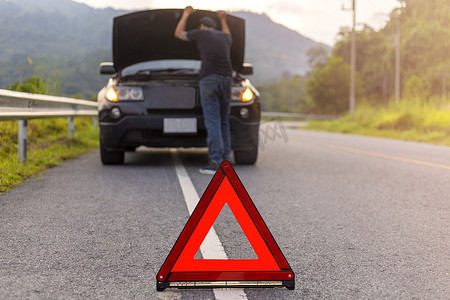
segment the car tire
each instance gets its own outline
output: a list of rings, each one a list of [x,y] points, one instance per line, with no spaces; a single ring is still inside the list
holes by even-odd
[[[234,159],[236,164],[242,164],[251,165],[255,164],[257,159],[258,153],[258,144],[254,145],[252,145],[251,149],[247,150],[235,150],[234,153]]]
[[[124,160],[124,152],[122,151],[110,151],[106,150],[104,146],[100,143],[100,150],[101,160],[104,165],[116,165],[123,164]]]

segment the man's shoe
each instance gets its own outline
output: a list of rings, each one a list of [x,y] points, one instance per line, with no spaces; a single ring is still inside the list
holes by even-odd
[[[210,175],[214,175],[219,167],[220,165],[220,164],[213,161],[210,161],[209,165],[204,167],[201,167],[199,170],[200,173],[203,174]]]

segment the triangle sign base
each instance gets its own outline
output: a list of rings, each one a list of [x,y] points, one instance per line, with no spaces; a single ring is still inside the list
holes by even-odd
[[[295,290],[295,283],[293,279],[288,281],[201,281],[185,282],[187,281],[179,282],[157,282],[157,291],[163,291],[167,288],[188,289],[198,289],[231,288],[241,288],[239,289],[247,288],[280,288],[285,287],[290,290]]]
[[[178,288],[183,289],[196,288],[254,288],[285,287],[289,289],[295,289],[295,282],[294,273],[288,263],[237,175],[229,162],[224,160],[215,174],[157,275],[157,290],[161,291],[167,288]],[[194,259],[196,254],[217,217],[225,204],[228,205],[255,252],[257,259]]]

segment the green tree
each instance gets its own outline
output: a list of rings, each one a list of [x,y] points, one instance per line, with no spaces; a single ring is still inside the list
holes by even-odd
[[[22,82],[17,82],[12,85],[6,87],[6,89],[14,91],[24,92],[38,94],[46,94],[47,92],[47,88],[46,83],[44,80],[40,79],[36,76],[31,76],[26,82],[20,83]]]
[[[349,82],[350,66],[340,57],[331,57],[324,67],[319,67],[315,69],[307,83],[307,91],[309,95],[314,103],[317,112],[328,114],[340,114],[348,111],[349,105]],[[363,88],[358,75],[356,81],[356,96],[360,98],[363,93]]]
[[[322,45],[319,45],[312,47],[307,51],[308,61],[309,66],[313,69],[316,67],[324,67],[329,57],[329,50],[322,46]]]
[[[306,76],[297,75],[287,78],[283,78],[273,83],[256,86],[261,95],[262,103],[262,110],[267,111],[301,112],[307,112],[309,107],[305,101],[306,87]]]
[[[406,81],[404,87],[403,93],[403,97],[409,99],[418,99],[425,100],[427,99],[429,95],[429,91],[425,88],[423,80],[422,80],[418,77],[415,75],[411,75]]]
[[[438,72],[450,72],[450,0],[429,0],[425,1],[415,0],[402,0],[403,7],[397,16],[393,15],[385,30],[392,32],[394,26],[393,22],[398,18],[401,23],[402,43],[401,41],[402,59],[402,78],[407,79],[414,75],[422,79],[426,87],[430,87],[430,92],[434,94],[439,94],[441,89]]]
[[[393,80],[394,49],[390,44],[390,39],[386,37],[383,33],[379,32],[368,26],[364,26],[362,30],[358,31],[356,35],[357,44],[356,61],[356,69],[362,80],[362,84],[365,91],[365,95],[369,100],[378,101],[386,97],[388,88],[394,88],[390,84]],[[333,51],[333,56],[342,57],[346,63],[350,64],[350,31],[345,29],[340,32],[341,39],[337,42]]]
[[[378,31],[366,26],[357,32],[356,39],[357,48],[356,59],[356,69],[362,80],[366,99],[371,102],[384,102],[393,97],[394,92],[395,38],[398,23],[400,27],[401,79],[402,90],[408,93],[406,83],[408,79],[416,77],[421,79],[423,86],[432,94],[439,95],[441,91],[441,84],[439,72],[450,72],[450,0],[399,0],[400,6],[391,12],[389,20],[384,28]],[[342,29],[340,37],[333,50],[332,55],[343,58],[346,63],[350,64],[350,29]]]

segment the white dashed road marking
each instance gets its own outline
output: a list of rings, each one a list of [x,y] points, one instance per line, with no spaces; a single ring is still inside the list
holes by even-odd
[[[172,156],[177,176],[189,213],[191,215],[200,198],[192,182],[179,157],[176,149],[171,149]],[[221,243],[213,227],[212,227],[205,239],[200,248],[201,253],[204,259],[227,259],[227,256]],[[243,289],[214,289],[215,298],[218,300],[227,300],[236,299],[243,300],[247,299],[246,295]]]

